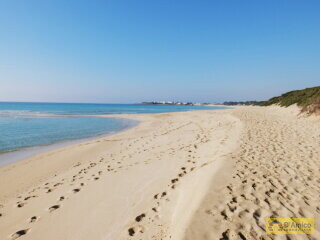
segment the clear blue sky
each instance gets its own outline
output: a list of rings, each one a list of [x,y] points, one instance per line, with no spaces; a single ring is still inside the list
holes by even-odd
[[[0,101],[47,101],[70,102],[135,102],[147,100],[180,100],[218,102],[226,100],[259,100],[268,98],[286,91],[320,85],[320,1],[286,0],[245,0],[171,1],[167,0],[155,1],[146,0],[132,1],[55,0],[39,1],[0,0]]]

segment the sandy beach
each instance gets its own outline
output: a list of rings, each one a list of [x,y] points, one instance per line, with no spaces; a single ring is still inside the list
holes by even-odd
[[[156,114],[118,115],[113,116],[133,119],[142,122],[137,126],[114,135],[41,153],[27,159],[1,167],[0,172],[0,239],[65,240],[94,240],[143,239],[198,240],[277,239],[295,240],[302,239],[320,239],[320,123],[319,118],[299,116],[297,107],[284,108],[278,107],[236,107],[235,109],[211,110]],[[314,235],[266,235],[265,230],[265,221],[266,217],[309,217],[315,219],[316,229]]]

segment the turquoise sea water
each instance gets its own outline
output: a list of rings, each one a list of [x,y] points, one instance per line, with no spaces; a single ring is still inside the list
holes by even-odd
[[[207,109],[216,109],[219,107],[160,105],[117,104],[82,104],[60,103],[24,103],[0,102],[0,153],[11,151],[42,145],[47,145],[63,141],[77,139],[92,137],[100,134],[113,133],[135,125],[137,122],[132,120],[126,119],[104,118],[90,117],[90,115],[135,113],[153,113],[172,112]]]

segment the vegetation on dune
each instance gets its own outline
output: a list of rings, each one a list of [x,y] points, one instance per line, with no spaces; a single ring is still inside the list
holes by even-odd
[[[283,94],[281,96],[275,97],[272,98],[267,101],[263,101],[258,103],[258,105],[265,106],[276,104],[287,107],[294,104],[297,104],[298,106],[305,107],[309,105],[315,104],[318,102],[319,104],[320,92],[320,86],[318,87],[306,88],[307,89],[291,91]]]
[[[285,93],[280,96],[276,97],[274,97],[266,101],[261,101],[233,102],[226,102],[223,104],[230,105],[250,105],[267,106],[275,104],[277,104],[281,106],[287,107],[291,105],[296,104],[300,107],[301,107],[301,112],[303,112],[309,114],[320,114],[320,86],[316,86],[318,87],[307,88],[302,90],[296,90]]]
[[[309,114],[313,114],[312,113],[320,115],[320,97],[317,97],[312,103],[307,105],[302,108],[302,112],[305,112]]]

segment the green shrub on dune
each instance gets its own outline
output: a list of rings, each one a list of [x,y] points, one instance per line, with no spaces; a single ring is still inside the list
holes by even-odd
[[[266,101],[259,102],[258,105],[263,106],[268,106],[274,104],[278,104],[281,106],[287,107],[291,105],[296,104],[301,107],[302,107],[302,112],[305,112],[309,114],[315,113],[319,114],[320,112],[320,86],[316,87],[308,88],[302,90],[298,90],[292,91],[285,93],[280,96],[276,97],[274,97]]]
[[[320,97],[317,97],[313,102],[307,105],[302,108],[302,112],[305,112],[310,114],[313,113],[320,115]]]
[[[296,90],[285,93],[280,96],[274,97],[266,101],[253,101],[231,102],[224,102],[223,105],[248,105],[269,106],[275,104],[285,107],[287,107],[291,105],[296,104],[300,107],[302,112],[309,114],[320,114],[320,86],[308,88],[301,90]]]
[[[263,101],[258,105],[266,106],[274,104],[278,104],[282,106],[289,106],[293,104],[297,104],[297,105],[302,107],[315,103],[320,96],[320,87],[313,87],[311,88],[307,88],[302,90],[298,90],[292,91],[285,93],[280,96],[271,98],[267,101]]]

